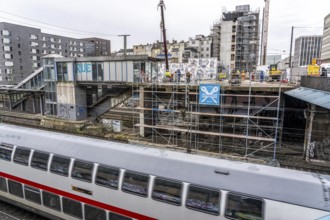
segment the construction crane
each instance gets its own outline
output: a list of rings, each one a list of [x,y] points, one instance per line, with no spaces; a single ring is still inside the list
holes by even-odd
[[[166,71],[167,72],[169,71],[168,56],[167,46],[166,37],[165,18],[164,20],[164,9],[165,5],[163,0],[160,0],[159,5],[158,3],[158,7],[160,7],[161,11],[161,24],[163,36],[164,46],[165,59]]]
[[[263,16],[262,33],[261,51],[260,65],[266,65],[267,48],[268,34],[269,13],[269,6],[270,0],[264,0],[265,2],[265,6],[263,10]]]

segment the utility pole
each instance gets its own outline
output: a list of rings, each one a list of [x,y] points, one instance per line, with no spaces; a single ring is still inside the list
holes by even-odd
[[[161,22],[163,37],[164,45],[165,61],[166,68],[166,72],[169,71],[168,56],[167,46],[166,37],[165,18],[164,20],[164,9],[165,5],[163,0],[160,0],[159,5],[158,3],[158,7],[162,8],[161,9]]]
[[[290,48],[289,63],[289,68],[292,68],[292,53],[293,39],[294,26],[292,26],[291,33]],[[292,72],[289,73],[292,74]]]
[[[124,39],[124,56],[126,56],[127,52],[127,36],[131,36],[127,34],[122,34],[124,35],[118,35],[119,37],[123,37]]]

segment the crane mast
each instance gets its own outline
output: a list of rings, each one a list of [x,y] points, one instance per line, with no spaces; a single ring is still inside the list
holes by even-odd
[[[264,0],[265,2],[265,6],[263,10],[263,16],[262,33],[261,51],[261,54],[260,65],[265,65],[266,63],[267,49],[268,33],[269,15],[269,4],[270,0]]]

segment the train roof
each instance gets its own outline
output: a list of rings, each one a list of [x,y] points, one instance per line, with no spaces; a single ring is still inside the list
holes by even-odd
[[[0,124],[0,141],[51,153],[121,168],[125,169],[202,185],[235,192],[239,192],[264,198],[272,199],[278,201],[283,201],[294,204],[330,211],[330,206],[329,195],[326,194],[325,190],[330,189],[330,176],[312,173],[243,162],[233,161],[215,158],[172,151],[163,149],[147,147],[139,145],[127,144],[103,140],[65,134],[10,125]]]

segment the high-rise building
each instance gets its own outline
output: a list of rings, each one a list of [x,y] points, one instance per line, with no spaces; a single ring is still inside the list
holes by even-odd
[[[224,10],[222,13],[222,17],[219,22],[213,25],[212,32],[213,42],[212,55],[217,57],[222,66],[231,70],[240,70],[251,71],[255,70],[258,61],[259,47],[259,31],[260,27],[259,22],[259,10],[252,11],[249,5],[236,6],[236,10],[228,12]]]
[[[315,59],[320,58],[321,54],[322,36],[318,35],[314,35],[312,36],[304,36],[298,37],[295,41],[294,53],[293,62],[292,66],[295,67],[306,66],[311,64],[312,63],[312,59]]]
[[[17,84],[36,70],[41,67],[41,57],[50,54],[58,54],[67,57],[80,57],[106,54],[110,54],[110,42],[111,41],[97,38],[83,39],[78,39],[44,33],[40,29],[13,24],[4,22],[0,22],[0,84]],[[96,43],[97,41],[101,43]]]
[[[323,63],[330,63],[330,14],[328,14],[324,19],[324,27],[322,43],[321,58]]]

